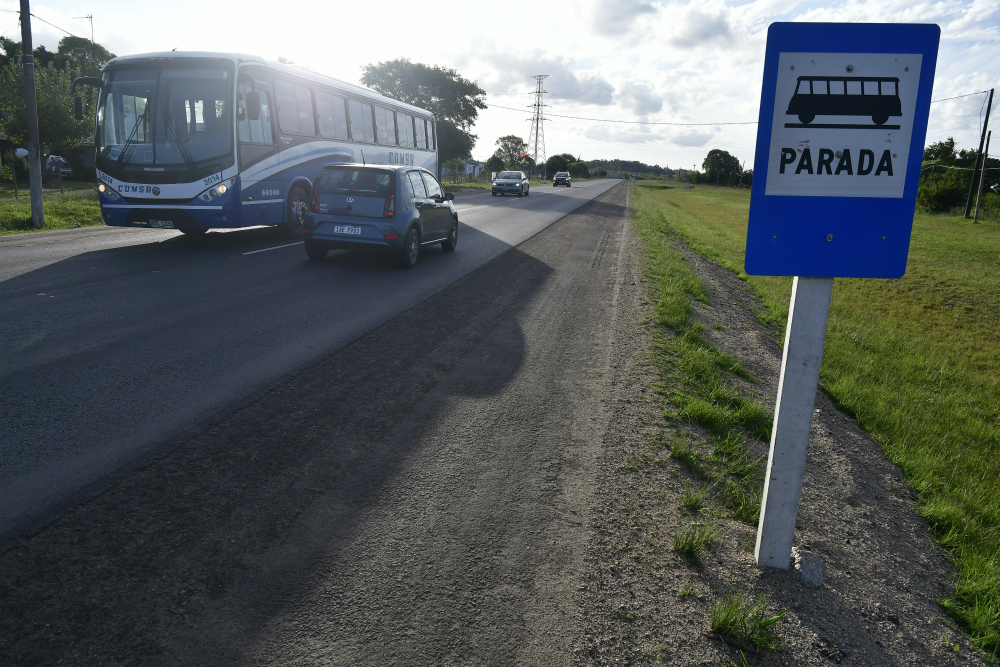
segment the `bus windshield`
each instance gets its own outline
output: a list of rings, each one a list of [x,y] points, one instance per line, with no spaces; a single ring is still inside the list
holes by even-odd
[[[135,68],[112,70],[108,76],[98,110],[97,152],[99,157],[113,160],[117,166],[185,165],[192,167],[199,163],[232,154],[233,148],[232,109],[232,81],[229,70],[222,67],[165,67],[161,68]]]

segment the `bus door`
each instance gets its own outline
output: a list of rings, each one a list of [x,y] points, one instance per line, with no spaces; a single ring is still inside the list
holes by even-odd
[[[241,196],[243,225],[266,224],[277,224],[283,220],[284,210],[278,148],[272,120],[275,108],[273,92],[270,83],[260,75],[255,76],[251,73],[243,73],[238,79],[238,102],[239,164],[241,176]]]

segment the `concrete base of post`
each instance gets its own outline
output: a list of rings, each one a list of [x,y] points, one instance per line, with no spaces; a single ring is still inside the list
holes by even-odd
[[[813,278],[795,277],[793,284],[765,483],[755,551],[757,566],[788,569],[806,460],[807,450],[833,287],[833,278]]]

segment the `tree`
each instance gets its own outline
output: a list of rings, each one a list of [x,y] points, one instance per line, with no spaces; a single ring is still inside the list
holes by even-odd
[[[515,135],[507,135],[497,139],[496,144],[498,147],[494,154],[497,157],[502,161],[505,169],[512,169],[520,166],[522,159],[522,153],[526,153],[527,146],[525,141]]]
[[[457,159],[463,160],[471,156],[471,150],[474,144],[475,136],[461,130],[448,120],[442,119],[437,121],[436,125],[438,142],[439,165]]]
[[[717,182],[722,178],[740,173],[741,169],[739,161],[737,158],[726,151],[719,149],[712,149],[707,155],[703,162],[702,166],[710,182]]]
[[[70,93],[72,79],[79,73],[70,67],[62,71],[50,63],[47,67],[35,68],[37,110],[40,142],[54,151],[78,146],[90,139],[93,129],[93,95],[84,96],[84,120],[76,122],[73,109],[73,98]],[[0,70],[0,126],[7,138],[16,143],[25,143],[27,136],[26,117],[23,88],[23,69],[20,63],[9,63]]]
[[[574,161],[569,164],[567,168],[571,176],[576,177],[585,178],[589,176],[589,171],[586,164],[580,161]]]
[[[437,119],[439,163],[457,157],[468,157],[478,137],[470,132],[478,116],[478,110],[487,108],[485,101],[486,92],[474,81],[468,80],[458,74],[456,70],[412,62],[404,58],[364,66],[360,83],[390,98],[431,111]]]
[[[953,137],[950,137],[945,140],[931,144],[924,149],[923,158],[924,161],[932,161],[948,163],[954,162],[956,157],[955,141]]]
[[[551,155],[546,161],[545,166],[547,173],[554,173],[562,171],[567,171],[569,163],[577,161],[575,157],[570,154],[564,154]]]
[[[502,159],[495,154],[486,161],[485,166],[485,170],[489,172],[499,172],[504,170],[505,166]]]

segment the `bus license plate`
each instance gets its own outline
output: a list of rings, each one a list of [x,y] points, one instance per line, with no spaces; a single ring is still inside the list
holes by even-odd
[[[174,226],[172,221],[168,220],[149,220],[149,226],[152,228],[157,228],[172,229]]]
[[[361,228],[356,226],[342,225],[334,225],[334,233],[340,234],[361,235]]]

